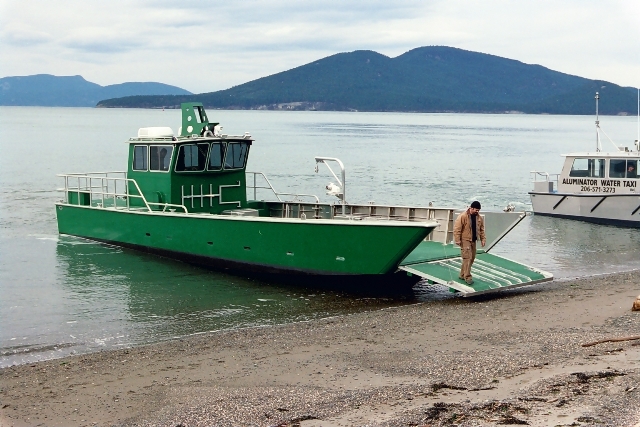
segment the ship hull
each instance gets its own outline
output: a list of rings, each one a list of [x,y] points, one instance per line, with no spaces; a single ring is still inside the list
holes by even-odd
[[[593,223],[636,228],[640,228],[640,195],[631,194],[627,195],[578,195],[570,193],[542,193],[530,192],[533,210],[534,214],[539,215],[578,220]]]
[[[109,209],[58,204],[56,208],[59,232],[156,254],[220,270],[271,275],[346,278],[361,278],[387,276],[396,272],[398,265],[434,228],[434,224],[380,221],[310,220],[212,215],[191,215]]]

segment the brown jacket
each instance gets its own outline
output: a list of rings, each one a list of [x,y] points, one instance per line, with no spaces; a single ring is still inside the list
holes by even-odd
[[[472,235],[471,222],[469,210],[459,215],[454,224],[453,234],[454,236],[454,242],[468,241],[472,241]],[[477,239],[481,241],[486,241],[484,222],[483,218],[478,214],[476,217],[476,233]]]

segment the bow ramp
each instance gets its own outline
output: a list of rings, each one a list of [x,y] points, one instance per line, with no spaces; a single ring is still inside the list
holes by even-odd
[[[431,282],[444,285],[467,296],[493,292],[509,288],[514,288],[552,280],[553,276],[549,273],[508,259],[479,250],[472,268],[473,284],[468,286],[464,280],[459,279],[459,274],[462,261],[459,247],[452,244],[444,244],[433,241],[424,241],[400,264],[399,269],[424,278]]]
[[[445,286],[466,296],[475,295],[524,286],[552,280],[553,274],[499,256],[488,253],[499,241],[527,216],[521,212],[483,212],[487,241],[484,250],[479,248],[471,271],[474,283],[468,286],[464,280],[458,279],[462,261],[459,247],[453,244],[453,224],[456,217],[463,211],[454,211],[439,210],[445,213],[435,217],[439,224],[438,228],[400,263],[399,269]]]

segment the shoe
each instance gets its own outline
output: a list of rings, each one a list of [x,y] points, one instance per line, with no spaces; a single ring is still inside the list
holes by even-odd
[[[459,280],[463,280],[464,282],[465,278],[461,276],[460,276],[458,278]]]
[[[473,285],[474,283],[475,282],[471,279],[469,279],[465,280],[466,284],[469,285]]]

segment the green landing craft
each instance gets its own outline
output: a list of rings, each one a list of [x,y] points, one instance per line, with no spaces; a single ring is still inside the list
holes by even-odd
[[[337,197],[337,203],[320,203],[318,196],[277,192],[264,174],[245,170],[253,140],[248,133],[236,136],[221,134],[218,124],[209,121],[202,103],[183,103],[182,124],[177,137],[169,127],[140,128],[137,137],[129,140],[129,160],[126,172],[109,172],[62,174],[64,198],[56,206],[59,233],[143,251],[219,270],[323,284],[355,287],[361,290],[382,286],[390,289],[414,283],[422,278],[444,285],[465,296],[552,280],[549,273],[486,253],[525,216],[518,212],[484,212],[488,238],[487,246],[473,266],[474,286],[469,286],[457,279],[460,260],[459,252],[452,244],[453,220],[462,210],[450,208],[396,206],[346,203],[345,168],[339,159],[316,156],[316,166],[325,164],[338,182],[327,186],[327,193]],[[271,193],[272,200],[258,200],[258,191]],[[336,174],[330,165],[337,165],[341,170]]]

